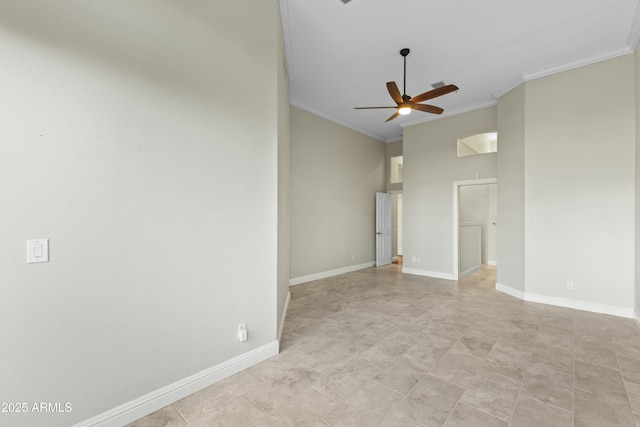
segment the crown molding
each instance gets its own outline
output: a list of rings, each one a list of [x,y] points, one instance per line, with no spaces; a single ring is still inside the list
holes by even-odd
[[[294,76],[294,65],[292,47],[291,33],[290,29],[291,27],[290,23],[289,14],[288,0],[279,0],[281,22],[283,34],[285,55],[285,60],[287,68],[287,73],[290,79]]]
[[[520,75],[515,78],[507,84],[496,91],[492,94],[495,99],[500,98],[523,83],[540,78],[570,70],[600,62],[633,53],[633,49],[628,46],[624,46],[619,48],[573,61],[571,61],[536,71],[531,72]],[[635,21],[634,22],[635,29]]]
[[[629,34],[627,42],[627,46],[633,51],[635,51],[640,40],[640,3],[636,7],[634,18],[632,22],[632,26]]]
[[[532,80],[577,68],[593,64],[629,54],[633,53],[633,50],[627,46],[623,46],[623,47],[587,57],[577,60],[561,64],[538,71],[527,73],[523,75],[524,80],[528,81]]]
[[[492,95],[496,100],[500,98],[512,90],[519,86],[525,82],[524,75],[518,75],[508,83],[493,93]]]
[[[497,101],[494,99],[490,99],[455,110],[451,111],[447,111],[441,115],[436,115],[430,116],[420,119],[403,123],[400,125],[403,129],[407,127],[441,119],[447,117],[454,116],[481,109],[497,105]]]
[[[290,99],[290,105],[294,107],[298,108],[307,112],[320,117],[344,127],[355,131],[380,141],[384,142],[388,142],[386,138],[378,134],[356,126],[352,124],[346,122],[333,116],[326,114]]]
[[[401,134],[400,136],[388,138],[386,141],[387,143],[398,142],[396,141],[401,141],[403,140],[403,136]]]

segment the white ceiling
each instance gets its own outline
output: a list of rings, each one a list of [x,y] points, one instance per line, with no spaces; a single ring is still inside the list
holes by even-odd
[[[293,105],[383,141],[394,141],[402,138],[402,127],[495,104],[497,98],[524,81],[632,52],[637,43],[640,21],[636,14],[639,0],[352,0],[345,5],[341,0],[280,0],[281,4],[290,86],[290,101]],[[446,109],[442,116],[415,111],[409,115],[384,123],[394,110],[354,110],[353,106],[394,106],[385,86],[386,81],[395,81],[403,92],[403,60],[398,51],[406,47],[411,49],[407,62],[407,95],[414,96],[431,89],[431,84],[440,81],[458,86],[461,90],[426,102]],[[602,85],[607,83],[604,75]]]

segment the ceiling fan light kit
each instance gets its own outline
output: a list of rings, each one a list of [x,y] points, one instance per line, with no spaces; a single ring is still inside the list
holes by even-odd
[[[458,87],[454,85],[445,85],[444,82],[439,82],[433,85],[434,89],[423,93],[415,97],[411,97],[406,94],[406,58],[410,51],[408,48],[402,48],[400,54],[404,60],[404,67],[403,94],[401,95],[396,83],[392,81],[386,83],[388,91],[392,99],[396,102],[397,106],[373,107],[355,107],[355,109],[375,109],[392,108],[398,110],[385,121],[390,121],[401,115],[406,115],[411,113],[411,111],[416,110],[434,114],[442,114],[443,109],[436,106],[425,104],[420,104],[420,102],[435,98],[458,90]]]
[[[403,104],[398,107],[398,113],[401,115],[407,115],[411,113],[413,107],[406,105]]]

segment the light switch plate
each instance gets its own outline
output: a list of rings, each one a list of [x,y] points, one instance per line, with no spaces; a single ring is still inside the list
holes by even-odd
[[[34,239],[26,241],[27,257],[27,263],[49,262],[48,251],[48,239]]]

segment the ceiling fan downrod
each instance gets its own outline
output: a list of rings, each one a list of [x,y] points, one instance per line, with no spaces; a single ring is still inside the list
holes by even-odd
[[[403,90],[403,97],[406,96],[406,58],[409,53],[410,53],[410,49],[408,48],[405,48],[401,49],[400,53],[403,57],[404,61],[404,71]]]

